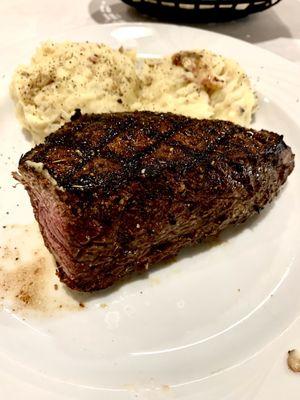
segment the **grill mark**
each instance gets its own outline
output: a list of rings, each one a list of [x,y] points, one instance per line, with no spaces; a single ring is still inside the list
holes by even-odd
[[[83,152],[84,156],[81,162],[68,174],[61,180],[61,184],[66,188],[70,188],[71,190],[72,184],[71,187],[69,183],[74,176],[79,170],[84,168],[88,163],[90,161],[96,156],[104,155],[103,159],[104,158],[112,159],[121,163],[122,158],[112,151],[106,150],[107,157],[103,154],[103,150],[105,146],[107,147],[112,141],[123,133],[125,129],[129,127],[131,121],[126,121],[122,124],[124,125],[121,130],[118,126],[118,129],[109,129],[108,134],[104,133],[106,134],[100,139],[98,146],[91,148],[87,149],[78,147]]]
[[[225,140],[226,140],[231,132],[225,131],[222,136],[217,136],[214,141],[210,143],[205,151],[201,152],[197,152],[185,145],[177,141],[166,143],[170,139],[182,128],[182,122],[173,121],[173,125],[168,131],[161,135],[159,131],[154,131],[151,137],[157,137],[156,141],[143,150],[138,152],[132,158],[125,158],[108,149],[104,149],[104,146],[97,148],[98,155],[100,155],[104,158],[112,159],[118,162],[123,168],[123,172],[117,173],[111,173],[106,180],[100,179],[98,182],[91,177],[86,180],[90,183],[86,186],[83,184],[79,191],[92,190],[98,187],[102,186],[104,196],[109,195],[113,187],[118,190],[129,182],[132,177],[137,181],[142,181],[137,172],[144,167],[143,162],[145,157],[151,154],[158,149],[160,145],[165,143],[169,145],[173,144],[180,149],[187,155],[192,156],[188,163],[184,161],[180,162],[176,161],[166,161],[162,164],[152,165],[150,175],[153,176],[160,174],[163,170],[170,169],[176,169],[183,175],[190,169],[194,167],[196,162],[206,161],[212,152]],[[126,132],[122,131],[106,143],[108,145],[116,137]],[[69,188],[72,192],[74,187],[70,184]],[[127,127],[131,125],[133,121],[129,121]],[[74,191],[77,191],[77,186]]]
[[[80,192],[95,190],[97,188],[103,190],[104,194],[108,194],[115,188],[116,190],[128,183],[131,179],[137,181],[141,180],[139,172],[144,166],[143,162],[146,156],[150,155],[164,143],[169,147],[173,146],[179,149],[187,156],[188,161],[158,160],[155,165],[151,164],[147,172],[149,176],[155,176],[166,169],[175,170],[179,175],[183,175],[196,164],[202,164],[206,171],[211,170],[223,175],[222,169],[208,162],[214,152],[216,161],[224,161],[230,169],[238,172],[234,165],[229,165],[230,157],[221,152],[218,153],[218,148],[221,144],[231,149],[238,147],[248,162],[252,158],[257,160],[257,154],[252,154],[247,146],[247,143],[243,144],[228,140],[233,134],[251,137],[254,132],[249,133],[230,123],[217,121],[215,125],[208,121],[206,129],[212,139],[203,151],[195,150],[171,137],[180,131],[184,134],[198,132],[201,139],[201,130],[206,128],[199,122],[195,125],[191,124],[191,120],[169,114],[154,114],[145,112],[138,115],[144,114],[147,119],[136,119],[135,114],[120,113],[120,114],[85,115],[76,120],[76,124],[72,123],[67,124],[53,135],[46,139],[46,146],[38,152],[36,161],[41,161],[53,146],[64,146],[67,142],[73,148],[79,149],[83,155],[82,159],[67,173],[56,175],[55,168],[49,168],[50,174],[55,177],[59,185],[71,191]],[[129,158],[123,157],[116,152],[111,150],[107,147],[115,139],[124,135],[130,136],[132,128],[132,132],[139,130],[155,141]],[[86,176],[85,174],[75,179],[75,175],[97,156],[116,162],[120,167],[120,171],[97,175],[97,170],[95,176],[89,175],[89,168]],[[79,143],[72,141],[72,130],[78,132],[87,129],[87,133],[98,129],[101,124],[104,133],[96,147],[91,147],[86,139],[81,141],[78,137]],[[165,133],[161,132],[163,123],[169,128]],[[114,124],[114,128],[110,128],[110,124]],[[238,181],[243,181],[242,176]]]
[[[194,150],[190,147],[182,143],[175,140],[175,141],[170,143],[170,146],[172,146],[176,147],[180,149],[187,155],[189,155],[195,158],[199,161],[203,161],[207,160],[211,153],[215,151],[217,147],[218,146],[228,139],[230,132],[225,132],[223,136],[217,137],[216,136],[216,140],[209,143],[207,147],[204,151],[200,151]]]
[[[95,151],[104,158],[112,159],[117,162],[123,167],[123,171],[117,174],[111,173],[105,181],[101,179],[97,183],[96,178],[92,177],[87,178],[88,184],[84,185],[84,180],[80,179],[79,180],[81,188],[77,187],[74,188],[74,183],[77,184],[77,180],[70,185],[66,178],[63,186],[72,191],[79,191],[93,190],[102,185],[103,195],[105,196],[109,195],[112,189],[112,185],[117,190],[129,183],[130,178],[136,178],[138,170],[143,168],[142,162],[146,155],[153,153],[160,145],[164,143],[177,132],[180,122],[174,121],[172,127],[161,136],[157,130],[155,133],[157,140],[153,143],[145,148],[145,149],[138,152],[131,158],[125,158],[110,150],[103,148],[106,146],[114,139],[122,134],[125,134],[125,130],[120,130],[115,136],[111,138],[102,146],[98,146]],[[79,167],[83,168],[87,163],[94,155],[82,165]],[[127,128],[134,122],[132,121],[128,121]],[[75,173],[74,173],[67,178],[73,178]],[[162,170],[161,168],[156,172],[158,173]],[[121,178],[122,182],[119,182]]]
[[[213,165],[210,160],[211,153],[213,153],[219,145],[224,144],[231,148],[235,148],[241,150],[247,158],[247,163],[257,162],[258,158],[257,155],[254,155],[245,144],[237,143],[229,140],[232,133],[227,131],[223,136],[217,138],[209,144],[206,150],[201,152],[192,149],[186,145],[176,141],[171,143],[174,147],[178,147],[185,152],[196,158],[198,162],[202,162],[202,166],[204,167],[204,173],[209,171],[215,171],[216,175],[224,176],[226,178],[220,164],[220,161],[224,162],[230,170],[231,179],[244,187],[248,193],[253,193],[253,188],[249,176],[244,174],[244,168],[238,162],[232,162],[228,156],[221,152],[216,154],[217,156]],[[238,176],[233,176],[234,170],[238,172]],[[242,168],[235,168],[236,165]]]
[[[134,120],[130,117],[127,121],[123,121],[117,125],[114,129],[107,129],[108,133],[101,138],[97,147],[91,148],[82,148],[84,156],[81,162],[62,178],[60,184],[70,191],[78,192],[93,191],[97,188],[101,187],[104,196],[108,196],[113,189],[118,190],[129,183],[131,179],[141,180],[138,173],[143,166],[143,161],[146,156],[151,154],[158,149],[160,145],[165,143],[170,146],[174,145],[191,158],[188,162],[165,161],[152,167],[150,175],[155,176],[167,169],[176,169],[179,175],[183,175],[197,163],[204,163],[205,170],[213,168],[207,161],[212,152],[214,152],[219,145],[228,142],[230,131],[222,131],[219,135],[214,137],[203,152],[195,151],[189,147],[175,140],[170,142],[170,139],[181,129],[186,128],[179,117],[179,121],[171,120],[171,128],[163,134],[158,130],[154,130],[150,131],[148,127],[142,131],[156,141],[142,150],[137,152],[133,157],[129,158],[123,157],[108,149],[108,145],[116,138],[126,134],[128,129],[134,125]],[[96,156],[100,156],[118,162],[123,171],[114,173],[108,173],[106,177],[100,176],[83,175],[77,179],[74,179],[75,174],[82,169]],[[97,120],[91,124],[92,125],[97,124]],[[212,134],[216,134],[215,130]]]

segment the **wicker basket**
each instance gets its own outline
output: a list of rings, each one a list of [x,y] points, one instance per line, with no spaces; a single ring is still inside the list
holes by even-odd
[[[121,0],[129,5],[134,7],[141,12],[162,19],[168,20],[172,19],[183,20],[192,20],[196,22],[226,21],[239,18],[244,17],[252,13],[259,12],[269,8],[279,2],[281,0],[196,0]]]

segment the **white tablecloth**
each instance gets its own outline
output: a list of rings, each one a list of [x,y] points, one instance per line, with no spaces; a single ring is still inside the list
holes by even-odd
[[[40,34],[49,34],[77,26],[82,26],[93,23],[98,24],[126,21],[149,21],[150,19],[141,15],[133,9],[117,0],[0,0],[0,47],[1,51],[0,64],[1,70],[1,58],[5,57],[5,48],[7,44],[7,38],[10,38],[9,43],[29,40]],[[203,29],[207,29],[241,39],[269,50],[282,56],[300,65],[300,0],[282,0],[279,4],[267,11],[238,21],[220,24],[196,25]],[[296,347],[300,348],[300,320],[282,337],[285,351],[278,353],[277,362],[268,375],[256,396],[254,400],[300,400],[300,375],[293,374],[286,368],[286,351]],[[11,377],[0,374],[0,399],[7,400],[31,399],[50,400],[62,400],[52,394],[43,392],[28,385],[21,385]]]

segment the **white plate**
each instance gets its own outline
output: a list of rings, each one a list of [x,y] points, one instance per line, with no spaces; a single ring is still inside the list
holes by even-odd
[[[117,288],[86,299],[86,308],[80,312],[71,312],[46,318],[28,317],[24,320],[16,314],[4,310],[0,315],[0,367],[23,381],[75,399],[162,399],[166,398],[199,399],[199,393],[211,393],[204,399],[221,398],[230,389],[225,385],[230,373],[251,360],[288,327],[299,313],[300,252],[299,248],[300,226],[300,172],[297,163],[297,156],[300,152],[299,98],[300,86],[300,71],[298,67],[266,51],[234,39],[198,29],[156,24],[114,24],[102,26],[90,26],[64,32],[51,38],[62,39],[99,41],[114,46],[135,47],[141,56],[157,56],[183,49],[206,48],[238,60],[251,77],[259,96],[260,106],[254,126],[281,132],[296,155],[296,167],[287,184],[277,200],[256,219],[224,235],[221,243],[210,248],[203,246],[183,252],[175,263],[151,272],[148,277],[132,281]],[[27,61],[39,42],[50,37],[39,37],[29,43],[19,42],[18,46],[7,48],[3,62],[5,74],[1,76],[3,90],[0,99],[1,140],[0,211],[1,225],[32,222],[34,217],[26,194],[21,186],[14,189],[10,171],[16,169],[18,159],[29,147],[15,118],[7,90],[12,71],[21,61]],[[215,386],[216,377],[221,377],[225,390]],[[100,302],[109,305],[104,309],[99,308]]]

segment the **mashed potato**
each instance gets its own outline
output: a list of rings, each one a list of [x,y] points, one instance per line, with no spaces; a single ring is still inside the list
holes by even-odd
[[[39,48],[28,66],[20,66],[14,75],[11,86],[11,93],[16,105],[17,115],[23,127],[31,132],[36,143],[42,142],[47,134],[54,131],[70,119],[76,108],[80,108],[83,113],[94,113],[139,110],[170,112],[198,118],[216,118],[229,120],[245,126],[249,125],[256,106],[256,99],[248,78],[236,62],[204,50],[182,52],[159,59],[145,59],[141,66],[137,66],[136,58],[134,53],[121,50],[114,50],[102,44],[66,42],[60,43],[46,42]]]
[[[39,48],[28,66],[20,66],[15,73],[11,86],[11,94],[16,105],[17,115],[23,127],[32,133],[35,143],[42,142],[47,134],[54,131],[70,119],[76,108],[80,108],[83,113],[95,113],[128,110],[132,102],[136,99],[137,79],[135,68],[135,60],[132,54],[112,49],[102,44],[65,42],[61,43],[46,42]]]
[[[171,112],[197,118],[211,118],[228,120],[245,126],[249,125],[256,106],[256,97],[253,92],[248,78],[236,62],[210,52],[206,50],[200,51],[189,51],[181,52],[165,58],[145,61],[142,71],[139,96],[138,101],[131,107],[140,110],[146,110]]]

